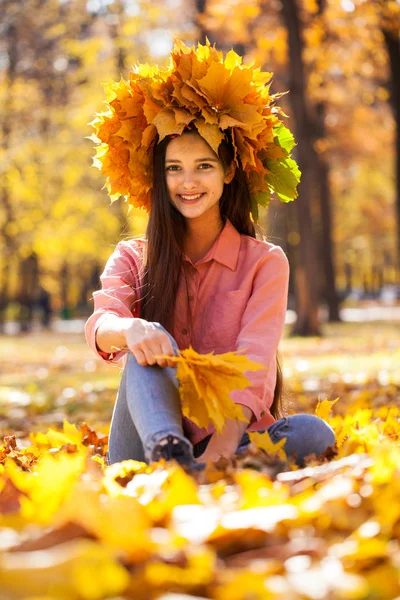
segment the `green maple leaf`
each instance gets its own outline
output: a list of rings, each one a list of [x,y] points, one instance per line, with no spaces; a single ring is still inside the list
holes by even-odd
[[[266,160],[266,166],[269,172],[266,176],[266,180],[268,185],[276,194],[282,202],[288,202],[293,200],[298,197],[297,186],[300,181],[301,173],[296,162],[292,159],[287,157],[277,160]]]

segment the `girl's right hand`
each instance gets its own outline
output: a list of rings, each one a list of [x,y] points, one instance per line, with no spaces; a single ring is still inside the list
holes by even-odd
[[[123,332],[127,347],[132,353],[140,365],[144,366],[157,364],[163,368],[167,366],[172,367],[176,366],[173,362],[166,359],[155,358],[156,355],[162,355],[175,356],[172,344],[170,339],[166,332],[156,327],[155,323],[138,318],[126,319],[126,323],[123,328]]]

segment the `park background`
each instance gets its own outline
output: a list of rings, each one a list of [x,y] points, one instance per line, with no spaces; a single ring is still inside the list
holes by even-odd
[[[293,333],[307,335],[320,333],[320,321],[338,321],[344,308],[397,304],[399,299],[400,211],[400,60],[399,53],[400,3],[396,0],[306,0],[160,1],[63,0],[17,2],[2,1],[0,56],[0,145],[0,325],[6,332],[29,331],[38,318],[86,318],[92,310],[91,292],[99,287],[99,276],[117,241],[144,233],[147,213],[137,209],[128,216],[123,198],[110,205],[101,173],[91,166],[94,149],[90,120],[105,109],[103,83],[129,77],[129,71],[137,61],[165,65],[175,36],[189,45],[208,39],[224,52],[233,47],[243,58],[244,63],[253,61],[274,75],[270,93],[285,93],[278,102],[289,117],[282,119],[294,133],[297,145],[293,153],[303,173],[297,201],[284,205],[273,199],[268,212],[262,212],[261,223],[270,241],[283,246],[291,265],[289,307],[297,316]]]
[[[33,0],[0,0],[0,461],[0,600],[100,600],[104,598],[146,600],[257,600],[285,598],[292,600],[398,600],[400,596],[400,270],[400,0]],[[105,364],[86,344],[82,326],[93,310],[92,292],[99,288],[102,269],[119,240],[145,233],[146,214],[136,209],[129,214],[122,198],[111,204],[100,172],[93,167],[92,119],[105,109],[103,83],[125,78],[136,61],[165,64],[175,36],[190,46],[207,38],[224,52],[232,49],[274,75],[271,93],[283,93],[279,101],[297,141],[293,154],[302,172],[298,199],[285,205],[273,199],[267,212],[261,212],[261,224],[270,241],[281,246],[289,257],[291,273],[287,319],[280,348],[287,414],[311,411],[327,421],[335,430],[337,447],[305,469],[293,471],[265,433],[254,442],[246,455],[190,475],[175,464],[148,466],[132,461],[106,466],[107,433],[121,376],[121,364]]]

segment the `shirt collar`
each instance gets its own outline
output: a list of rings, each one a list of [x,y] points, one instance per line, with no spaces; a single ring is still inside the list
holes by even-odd
[[[227,217],[225,225],[220,234],[206,255],[194,264],[201,264],[209,261],[213,259],[234,271],[237,265],[241,239],[240,234],[232,224]],[[189,258],[185,254],[184,258],[188,261],[191,262]]]

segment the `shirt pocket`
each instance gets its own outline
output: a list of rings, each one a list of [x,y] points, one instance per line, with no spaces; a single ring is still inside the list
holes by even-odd
[[[245,310],[248,298],[247,292],[243,290],[232,290],[232,291],[217,294],[211,297],[203,321],[203,345],[207,353],[213,350],[217,353],[222,353],[234,350],[236,341],[240,331],[242,317]]]

